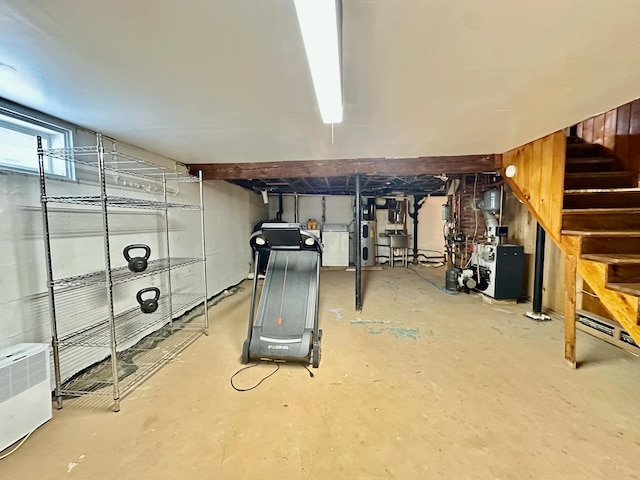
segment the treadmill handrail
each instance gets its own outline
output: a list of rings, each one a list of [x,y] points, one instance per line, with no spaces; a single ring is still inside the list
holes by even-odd
[[[265,223],[260,230],[252,234],[249,241],[251,246],[254,251],[265,250],[287,250],[291,251],[304,250],[316,251],[318,254],[322,254],[323,246],[319,238],[311,232],[302,228],[300,224],[269,223]],[[287,238],[288,242],[278,242],[277,235],[269,235],[272,233],[280,232],[286,235],[286,233],[297,233],[297,241],[293,241]]]

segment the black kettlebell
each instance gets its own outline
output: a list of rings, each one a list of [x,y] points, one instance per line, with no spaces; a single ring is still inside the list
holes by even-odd
[[[147,267],[149,258],[151,253],[151,250],[149,246],[142,244],[132,244],[134,245],[129,245],[124,248],[123,253],[124,257],[128,263],[128,268],[133,272],[139,273],[145,271]],[[142,257],[138,256],[132,258],[128,252],[133,249],[144,249],[146,254]]]
[[[156,311],[158,307],[158,302],[160,295],[160,290],[156,287],[149,287],[141,289],[137,293],[136,298],[139,304],[140,304],[140,308],[143,313],[152,313]],[[142,300],[142,295],[148,292],[154,292],[154,297]]]

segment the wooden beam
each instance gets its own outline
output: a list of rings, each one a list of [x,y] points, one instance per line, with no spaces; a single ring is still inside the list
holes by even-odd
[[[451,175],[456,174],[477,173],[496,170],[496,155],[444,156],[424,157],[397,159],[341,159],[337,160],[240,163],[190,164],[189,168],[192,173],[202,170],[205,180],[233,180],[244,179],[310,177],[331,177],[357,174],[372,175],[415,175],[426,174],[430,175],[443,174]]]
[[[575,353],[576,341],[576,285],[577,263],[576,256],[572,255],[565,255],[565,331],[564,354],[565,359],[571,368],[576,368],[576,357]]]

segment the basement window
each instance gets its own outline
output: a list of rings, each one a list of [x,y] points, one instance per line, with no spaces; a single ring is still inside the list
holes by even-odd
[[[37,136],[42,136],[43,148],[70,148],[72,144],[72,134],[69,129],[33,118],[19,113],[0,108],[0,169],[17,172],[33,174],[38,174]],[[45,172],[50,175],[73,180],[75,176],[74,168],[72,163],[53,159],[45,157]]]

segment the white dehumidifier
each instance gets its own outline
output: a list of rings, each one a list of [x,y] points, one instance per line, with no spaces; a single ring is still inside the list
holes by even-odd
[[[43,424],[52,417],[49,346],[45,344],[31,343],[22,343],[0,350],[0,452]]]

